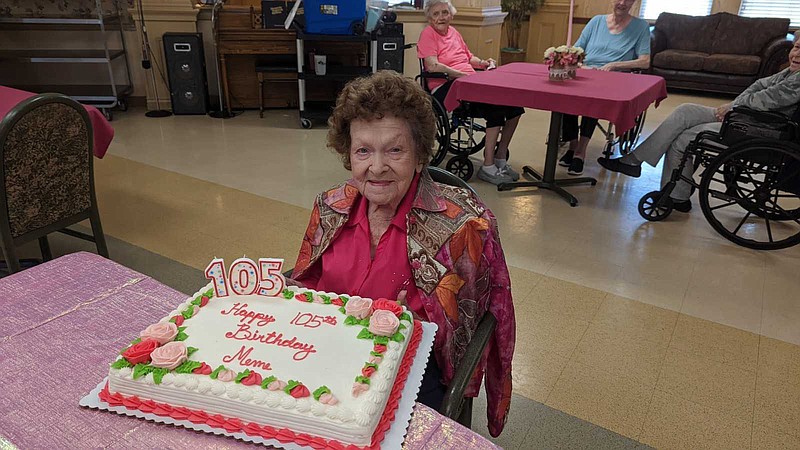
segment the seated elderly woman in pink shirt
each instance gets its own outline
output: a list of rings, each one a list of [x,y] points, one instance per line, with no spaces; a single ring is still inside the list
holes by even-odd
[[[340,94],[329,122],[328,146],[336,152],[353,177],[346,183],[322,193],[316,199],[294,271],[294,282],[315,289],[365,297],[397,299],[405,303],[418,319],[438,324],[433,355],[429,361],[417,401],[437,409],[480,319],[488,310],[497,318],[497,326],[480,365],[468,387],[466,395],[477,396],[484,373],[488,400],[489,431],[496,437],[502,431],[510,404],[511,384],[511,361],[514,349],[515,323],[509,277],[494,215],[471,190],[434,183],[425,167],[432,156],[436,122],[430,97],[416,83],[393,72],[383,71],[350,82]]]
[[[496,64],[493,59],[483,60],[472,54],[458,31],[449,24],[456,11],[449,0],[427,0],[424,6],[424,12],[429,24],[421,33],[417,45],[417,56],[422,59],[426,71],[446,73],[451,80],[431,79],[427,82],[434,97],[442,104],[454,79],[475,73],[475,68],[491,68]],[[521,116],[524,112],[524,108],[480,103],[472,103],[472,107],[482,117],[486,119],[485,145],[483,166],[478,171],[478,178],[491,183],[498,184],[519,180],[519,174],[507,164],[508,148]]]

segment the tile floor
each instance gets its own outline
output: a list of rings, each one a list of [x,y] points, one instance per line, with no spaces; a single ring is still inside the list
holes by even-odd
[[[737,247],[715,234],[699,212],[674,215],[660,224],[644,222],[635,209],[641,195],[658,187],[660,168],[646,166],[639,180],[608,174],[590,160],[586,173],[599,179],[598,186],[571,188],[582,203],[574,209],[549,192],[524,191],[499,192],[476,180],[473,185],[497,216],[512,277],[518,332],[514,372],[517,394],[657,448],[800,448],[800,257],[800,247],[769,253]],[[228,121],[192,116],[151,119],[134,109],[115,115],[116,136],[107,157],[95,163],[97,189],[104,229],[109,235],[202,270],[212,257],[275,256],[294,262],[314,194],[345,179],[348,174],[324,146],[326,129],[301,130],[296,111],[270,111],[262,120],[253,111]],[[528,110],[512,146],[512,164],[542,166],[548,114]],[[645,132],[649,133],[676,105],[688,100],[716,106],[721,100],[672,95],[657,109],[650,109]],[[598,156],[602,140],[597,135],[589,152]]]

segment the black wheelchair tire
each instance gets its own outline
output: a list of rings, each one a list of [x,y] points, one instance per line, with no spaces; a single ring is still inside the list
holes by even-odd
[[[451,158],[446,165],[446,170],[451,173],[468,182],[472,178],[474,171],[474,166],[473,164],[466,155],[459,155]]]
[[[672,199],[668,197],[662,201],[661,198],[664,194],[660,191],[651,191],[643,196],[638,203],[638,211],[641,217],[649,221],[660,221],[668,217],[671,213],[673,209],[673,203]]]
[[[437,123],[436,133],[434,145],[435,147],[433,156],[429,164],[433,166],[438,166],[444,159],[449,151],[450,143],[450,127],[448,114],[442,105],[433,97],[431,97],[434,111]]]

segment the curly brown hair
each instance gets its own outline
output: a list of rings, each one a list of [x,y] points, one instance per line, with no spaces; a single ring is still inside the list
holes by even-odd
[[[394,116],[407,122],[410,128],[418,159],[423,165],[427,165],[433,155],[433,147],[436,131],[436,119],[430,97],[416,82],[393,71],[380,71],[372,75],[356,79],[348,83],[338,96],[334,110],[328,121],[329,129],[327,137],[327,146],[339,154],[345,168],[351,171],[350,156],[351,144],[350,123],[355,120],[373,121],[388,116]]]

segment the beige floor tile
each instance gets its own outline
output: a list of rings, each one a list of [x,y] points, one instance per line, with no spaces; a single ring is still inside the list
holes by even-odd
[[[772,256],[767,265],[764,289],[764,301],[761,334],[773,338],[800,345],[800,301],[796,301],[800,293],[800,258],[777,257]]]
[[[557,382],[546,403],[547,405],[615,432],[634,439],[638,438],[653,391],[652,386],[644,386],[628,378],[609,373],[591,366],[586,366],[570,360]]]
[[[527,297],[524,304],[518,306],[524,314],[540,314],[568,319],[573,319],[585,321],[590,321],[594,316],[608,293],[585,287],[572,283],[547,276],[544,276]]]
[[[752,450],[800,450],[800,437],[795,437],[763,426],[755,425],[752,437]]]
[[[710,408],[721,413],[733,415],[747,422],[751,421],[753,416],[753,403],[755,390],[756,372],[741,369],[734,366],[695,356],[671,348],[665,359],[659,378],[656,389]]]
[[[720,413],[712,409],[667,393],[656,390],[649,408],[640,439],[641,442],[656,448],[665,450],[674,449],[717,449],[721,450],[746,449],[750,447],[751,423],[732,416]]]
[[[759,377],[769,377],[777,380],[800,385],[800,346],[761,336],[760,340],[758,370]]]
[[[658,343],[667,344],[671,338],[679,315],[677,312],[657,307],[644,303],[615,295],[608,295],[603,302],[592,321],[597,324],[618,332],[626,333],[625,335],[635,339],[641,339]]]
[[[583,258],[565,253],[562,253],[554,257],[552,265],[547,270],[544,274],[552,277],[557,278],[596,289],[608,291],[622,271],[622,266],[610,263],[600,259],[593,259]]]
[[[637,332],[629,332],[624,329],[613,329],[598,323],[593,323],[589,327],[577,347],[572,359],[579,364],[592,367],[617,376],[624,377],[646,387],[654,387],[667,349],[668,342],[657,342],[641,339]]]
[[[756,424],[764,425],[795,437],[800,437],[800,384],[792,383],[788,381],[758,376],[756,385],[755,408],[754,420]]]
[[[516,346],[513,362],[513,369],[514,393],[521,395],[541,403],[545,402],[562,371],[569,359],[556,353],[532,346],[523,341],[519,341]]]
[[[524,343],[530,346],[553,352],[561,356],[568,358],[577,346],[589,325],[588,321],[573,319],[566,319],[562,317],[537,313],[525,314],[515,305],[517,338],[518,343]]]
[[[533,288],[542,280],[543,275],[513,266],[508,266],[510,277],[511,278],[512,294],[515,301],[520,301],[528,297],[529,294]]]
[[[755,334],[728,326],[681,314],[678,319],[672,339],[669,346],[693,355],[732,365],[747,370],[755,370],[757,364],[759,336]]]

